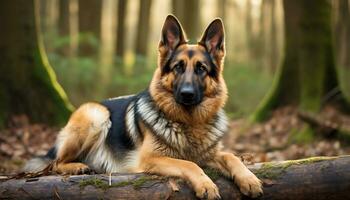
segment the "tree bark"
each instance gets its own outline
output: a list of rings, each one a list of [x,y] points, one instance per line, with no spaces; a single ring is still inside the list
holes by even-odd
[[[122,59],[124,57],[125,53],[125,45],[126,21],[126,14],[128,1],[126,0],[120,0],[118,1],[117,10],[117,30],[116,49],[116,56]]]
[[[145,56],[147,55],[149,39],[150,25],[151,8],[152,4],[152,0],[141,0],[140,3],[139,11],[137,36],[136,39],[136,46],[135,51],[137,55],[141,56]]]
[[[100,40],[101,25],[102,9],[102,0],[79,0],[79,28],[80,36],[83,36],[80,34],[83,34],[88,37],[92,36],[95,41],[97,41],[97,44],[93,42],[86,42],[88,41],[83,42],[80,38],[79,54],[82,56],[97,56],[99,42]]]
[[[318,112],[324,104],[330,102],[324,102],[323,98],[329,94],[333,89],[339,86],[337,78],[332,45],[331,22],[331,6],[328,0],[317,1],[315,0],[307,1],[299,0],[291,1],[285,0],[283,5],[285,18],[285,57],[283,63],[277,71],[273,85],[270,91],[263,100],[252,118],[258,122],[267,118],[272,110],[282,105],[298,105],[301,110],[312,112]]]
[[[0,72],[0,126],[3,126],[10,116],[16,114],[26,114],[32,121],[47,122],[52,124],[57,123],[63,123],[69,117],[72,107],[69,102],[66,95],[56,79],[54,72],[50,66],[47,59],[44,48],[40,30],[38,0],[14,0],[10,1],[0,1],[0,25],[4,31],[0,31]]]
[[[196,199],[193,191],[184,181],[141,174],[113,174],[112,176],[98,174],[100,175],[86,175],[65,177],[59,176],[48,176],[36,178],[5,180],[7,181],[0,181],[0,192],[1,198],[8,199]],[[257,164],[248,167],[263,181],[264,195],[258,199],[281,200],[327,200],[348,199],[348,192],[350,188],[350,156],[342,157],[317,157],[300,160]],[[206,172],[216,184],[219,188],[222,199],[228,199],[235,200],[248,198],[242,195],[232,181],[223,177],[216,172],[207,170]]]
[[[335,48],[337,65],[340,71],[339,75],[340,77],[340,86],[342,90],[344,95],[350,100],[350,85],[348,79],[350,72],[350,42],[350,2],[347,0],[338,0],[333,2],[335,9],[333,9],[334,15],[333,17],[334,21],[333,26],[334,24]]]

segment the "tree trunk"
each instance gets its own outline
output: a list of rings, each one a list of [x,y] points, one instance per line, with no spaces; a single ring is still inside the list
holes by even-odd
[[[342,90],[344,95],[350,100],[350,84],[348,80],[350,73],[350,34],[350,2],[347,0],[332,1],[336,6],[334,10],[335,15],[334,17],[335,21],[334,25],[335,25],[334,31],[335,37],[335,43],[336,57],[337,65],[341,71],[338,73],[340,77],[340,83],[341,83],[340,87]]]
[[[191,43],[196,43],[200,36],[201,19],[200,14],[200,0],[173,0],[172,2],[173,8],[173,12],[177,18],[178,18],[186,33],[187,37],[187,39],[189,39]]]
[[[58,30],[61,37],[66,37],[68,38],[68,42],[64,44],[60,47],[59,52],[60,54],[65,56],[71,58],[75,57],[77,53],[78,43],[78,18],[77,13],[78,15],[78,10],[77,0],[60,0],[59,3],[59,18],[58,22],[59,26]]]
[[[43,45],[40,30],[38,0],[14,0],[10,1],[0,1],[0,25],[4,31],[0,31],[0,72],[0,126],[3,126],[6,121],[11,115],[18,114],[25,114],[29,116],[32,121],[36,121],[54,123],[63,123],[68,117],[72,108],[63,90],[57,81],[54,73],[48,62]]]
[[[278,61],[278,56],[279,58],[278,51],[278,47],[277,28],[277,22],[276,1],[274,0],[270,0],[270,11],[271,15],[270,20],[270,27],[271,25],[270,31],[271,35],[270,36],[270,49],[269,68],[271,72],[275,72],[277,67]]]
[[[300,0],[290,1],[286,0],[283,5],[285,18],[285,56],[283,64],[276,73],[275,79],[271,90],[261,103],[253,117],[254,120],[263,120],[269,115],[270,111],[282,105],[298,105],[302,111],[317,112],[325,103],[326,98],[332,91],[338,87],[338,83],[335,71],[332,43],[331,24],[331,6],[328,0],[312,0],[306,1]]]
[[[79,53],[82,56],[97,56],[98,49],[100,38],[101,27],[102,5],[102,0],[79,0],[79,28],[80,36],[85,35],[85,37],[80,38]]]
[[[339,0],[338,3],[338,15],[336,25],[336,32],[337,38],[336,36],[337,63],[342,66],[347,66],[350,70],[350,55],[349,57],[350,49],[349,45],[350,39],[350,10],[349,1],[347,0]]]
[[[136,41],[136,46],[135,51],[137,55],[141,56],[145,56],[147,55],[149,39],[150,25],[150,18],[151,10],[152,0],[143,0],[141,1],[140,2],[140,6],[139,11],[137,36]]]
[[[194,192],[184,181],[177,179],[170,179],[162,177],[139,174],[116,174],[111,176],[107,175],[88,175],[64,177],[60,176],[45,176],[45,177],[0,181],[0,193],[2,198],[7,199],[151,199],[196,199]],[[342,157],[317,157],[301,160],[258,164],[248,167],[264,182],[263,187],[264,195],[258,199],[265,200],[329,200],[348,199],[350,184],[350,156]],[[219,188],[222,199],[238,200],[247,198],[242,195],[232,181],[223,177],[213,170],[205,170],[206,174],[212,179]]]
[[[226,27],[226,19],[227,11],[226,7],[228,6],[228,1],[226,0],[218,0],[217,3],[217,11],[216,16],[220,17],[223,21]]]
[[[126,21],[126,14],[128,1],[126,0],[120,0],[118,1],[117,12],[117,30],[116,49],[116,56],[122,59],[124,57],[125,53],[125,45]]]
[[[46,34],[46,38],[45,36],[44,41],[45,48],[47,52],[51,52],[55,51],[55,47],[54,43],[55,37],[58,33],[57,32],[59,10],[56,8],[60,7],[58,5],[58,0],[40,0],[39,7],[40,7],[41,21],[41,27],[42,32]]]
[[[69,4],[70,0],[60,0],[59,3],[59,30],[60,36],[65,36],[69,35]]]

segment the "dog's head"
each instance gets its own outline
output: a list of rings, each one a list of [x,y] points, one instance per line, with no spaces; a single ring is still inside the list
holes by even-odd
[[[178,20],[170,14],[166,19],[162,29],[159,47],[158,68],[153,78],[150,88],[151,94],[162,109],[165,103],[165,111],[169,113],[171,108],[174,113],[182,110],[180,114],[184,112],[198,112],[198,108],[205,106],[215,107],[216,110],[222,106],[226,100],[226,86],[222,77],[223,61],[225,53],[224,38],[224,28],[221,19],[216,19],[210,23],[197,44],[188,44],[185,34]],[[170,98],[167,102],[164,97]],[[207,103],[214,103],[212,106]],[[163,104],[161,101],[165,101]]]

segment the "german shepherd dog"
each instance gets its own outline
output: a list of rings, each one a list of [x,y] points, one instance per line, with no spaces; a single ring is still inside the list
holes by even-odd
[[[224,34],[224,28],[221,19],[216,19],[210,23],[199,42],[191,45],[187,43],[186,37],[178,20],[170,14],[166,19],[162,29],[159,47],[158,65],[148,89],[138,94],[109,99],[101,103],[85,103],[73,113],[65,127],[60,131],[55,145],[45,157],[33,159],[27,163],[26,171],[42,170],[47,162],[54,159],[55,163],[53,170],[62,174],[77,174],[84,173],[90,169],[100,173],[125,172],[143,172],[172,177],[179,177],[189,182],[199,198],[215,199],[220,197],[218,189],[211,179],[204,173],[200,166],[208,166],[219,170],[225,175],[233,179],[242,193],[251,197],[257,197],[262,194],[262,188],[260,180],[233,154],[221,151],[220,139],[228,131],[228,123],[223,107],[227,99],[227,90],[223,75],[223,60],[225,55]]]

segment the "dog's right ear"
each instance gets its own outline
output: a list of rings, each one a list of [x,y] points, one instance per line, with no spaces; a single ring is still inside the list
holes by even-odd
[[[161,34],[161,39],[159,45],[159,51],[162,53],[167,53],[167,54],[175,50],[179,45],[187,42],[186,37],[179,22],[176,18],[176,17],[172,15],[168,15],[164,23]]]

